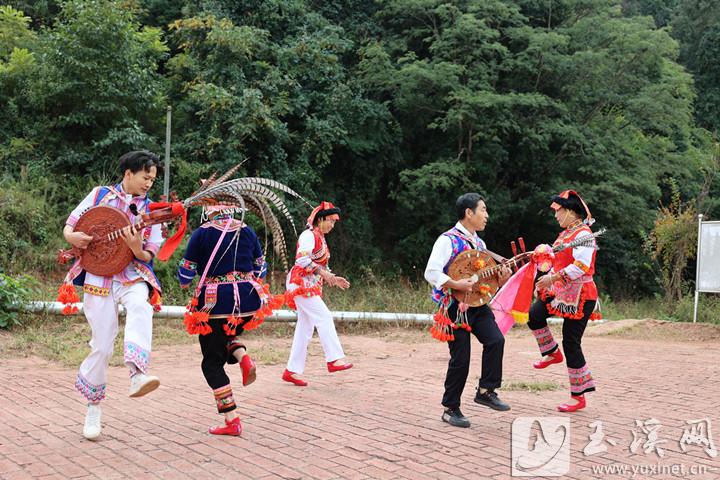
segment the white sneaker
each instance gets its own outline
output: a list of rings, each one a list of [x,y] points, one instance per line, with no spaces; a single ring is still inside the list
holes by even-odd
[[[89,403],[82,435],[89,440],[93,440],[99,437],[101,433],[101,407],[97,404],[90,404]]]
[[[131,383],[129,391],[129,397],[141,397],[151,392],[159,387],[160,383],[158,377],[146,375],[142,373],[138,373],[131,378]]]

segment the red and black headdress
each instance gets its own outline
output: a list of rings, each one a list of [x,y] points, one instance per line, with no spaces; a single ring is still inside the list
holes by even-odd
[[[566,190],[552,197],[550,207],[555,210],[563,208],[576,212],[584,220],[582,221],[588,225],[592,225],[595,221],[585,201],[581,198],[579,194],[573,190]]]
[[[311,228],[314,224],[315,220],[321,218],[328,217],[335,220],[339,220],[340,209],[336,207],[330,202],[322,201],[318,206],[314,208],[307,220],[307,226]]]

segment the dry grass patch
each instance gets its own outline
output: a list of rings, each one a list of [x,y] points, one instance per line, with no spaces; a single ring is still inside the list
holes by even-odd
[[[91,337],[91,330],[83,315],[66,316],[43,314],[27,314],[22,317],[22,326],[12,329],[9,333],[5,334],[0,342],[0,357],[23,357],[36,356],[71,367],[78,366],[90,351],[88,344]],[[196,342],[195,338],[188,335],[183,328],[182,319],[164,319],[154,321],[153,334],[153,346],[188,344]],[[118,366],[123,364],[123,342],[124,318],[121,316],[118,335],[115,341],[113,356],[109,365]]]
[[[533,393],[537,393],[547,391],[553,391],[562,389],[566,387],[556,382],[548,381],[517,380],[516,380],[510,380],[506,381],[503,381],[502,390],[507,391],[525,391]]]
[[[676,322],[650,319],[642,320],[622,320],[599,326],[597,331],[593,332],[594,329],[588,329],[591,335],[604,336],[627,339],[667,342],[720,342],[720,325],[715,324]]]

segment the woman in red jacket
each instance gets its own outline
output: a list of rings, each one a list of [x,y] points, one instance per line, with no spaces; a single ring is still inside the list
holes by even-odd
[[[537,341],[543,359],[533,363],[534,368],[543,369],[553,364],[562,362],[564,358],[547,324],[547,317],[554,316],[563,318],[563,349],[567,362],[572,402],[559,405],[558,410],[564,412],[573,412],[586,406],[584,394],[595,390],[594,381],[582,351],[581,342],[588,320],[597,318],[594,314],[597,305],[598,293],[593,278],[597,248],[594,240],[590,246],[579,246],[562,250],[555,255],[552,269],[537,281],[535,288],[539,298],[530,307],[528,325]],[[590,226],[594,221],[587,205],[575,191],[567,190],[552,198],[551,208],[555,211],[555,218],[563,229],[556,240],[554,246],[592,235]]]

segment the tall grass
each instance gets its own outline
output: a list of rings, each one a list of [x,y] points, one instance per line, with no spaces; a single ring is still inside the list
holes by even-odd
[[[679,303],[669,303],[663,297],[632,300],[613,301],[607,297],[601,299],[603,317],[610,320],[629,319],[642,319],[649,318],[661,320],[681,322],[693,322],[694,300],[693,294],[687,294]],[[700,294],[698,305],[698,313],[697,322],[720,324],[720,295],[714,294]]]

